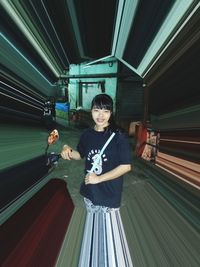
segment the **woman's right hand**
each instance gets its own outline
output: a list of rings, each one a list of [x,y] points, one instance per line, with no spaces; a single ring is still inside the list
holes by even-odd
[[[62,158],[65,159],[69,160],[73,159],[72,154],[73,151],[71,147],[67,145],[64,145],[61,153]]]

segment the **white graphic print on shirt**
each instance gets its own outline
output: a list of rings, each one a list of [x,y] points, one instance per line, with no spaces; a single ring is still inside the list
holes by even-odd
[[[95,174],[100,175],[102,172],[102,166],[103,162],[107,161],[107,158],[105,154],[103,154],[99,159],[97,163],[96,167],[94,171]],[[88,154],[87,160],[92,162],[90,163],[93,165],[97,157],[100,153],[100,150],[94,150],[92,149]],[[89,173],[89,170],[88,171]]]

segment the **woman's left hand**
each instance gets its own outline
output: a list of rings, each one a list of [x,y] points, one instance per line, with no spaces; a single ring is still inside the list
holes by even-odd
[[[96,184],[100,182],[100,180],[99,176],[98,176],[94,173],[88,173],[85,177],[85,184]]]

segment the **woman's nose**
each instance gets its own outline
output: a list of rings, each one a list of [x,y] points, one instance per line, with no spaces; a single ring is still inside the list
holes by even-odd
[[[99,114],[100,117],[103,117],[104,115],[103,111],[100,111]]]

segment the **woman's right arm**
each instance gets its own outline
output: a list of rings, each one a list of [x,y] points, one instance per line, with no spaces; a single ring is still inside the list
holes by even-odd
[[[74,150],[69,146],[68,145],[64,145],[62,150],[61,155],[63,159],[72,160],[70,159],[79,160],[81,159],[80,153],[78,151]]]

